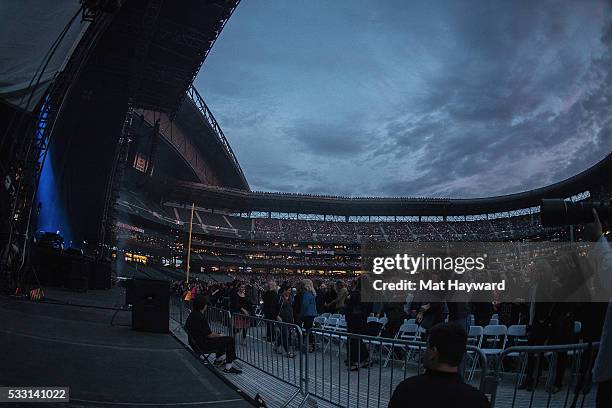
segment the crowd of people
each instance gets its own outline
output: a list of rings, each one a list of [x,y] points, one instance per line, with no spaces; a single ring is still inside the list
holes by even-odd
[[[404,221],[392,222],[368,221],[352,222],[259,218],[254,219],[253,226],[253,236],[257,239],[272,240],[349,243],[354,242],[391,242],[414,241],[486,240],[496,240],[522,237],[539,234],[543,232],[539,217],[530,215],[470,221]]]
[[[268,320],[299,325],[306,334],[313,328],[315,318],[323,313],[338,313],[344,316],[348,333],[372,335],[372,322],[368,322],[369,316],[385,316],[387,320],[383,327],[376,327],[377,335],[393,338],[406,319],[412,318],[427,331],[428,350],[423,360],[428,371],[424,377],[407,379],[398,386],[389,406],[400,406],[413,387],[443,385],[449,389],[456,388],[457,395],[461,395],[476,406],[488,406],[486,402],[456,379],[456,371],[461,362],[457,357],[465,352],[465,337],[470,325],[487,326],[495,313],[501,325],[525,324],[528,328],[527,342],[530,346],[549,344],[591,343],[600,340],[602,344],[595,368],[594,380],[599,383],[598,406],[604,407],[611,399],[612,375],[609,364],[611,317],[607,303],[570,303],[538,301],[537,291],[548,291],[549,277],[544,274],[535,280],[533,298],[514,303],[445,301],[435,302],[416,302],[409,296],[405,302],[369,303],[361,300],[361,277],[348,277],[334,280],[332,276],[313,280],[297,275],[288,275],[279,283],[269,275],[245,274],[228,283],[174,282],[173,291],[182,297],[188,292],[195,311],[200,305],[194,299],[206,298],[206,303],[229,310],[236,315],[234,327],[236,337],[246,339],[250,324],[246,316],[259,315]],[[595,250],[602,252],[595,266],[605,287],[611,287],[612,253],[599,225],[595,227],[587,225],[584,232],[587,238],[598,245]],[[272,342],[275,349],[291,358],[296,356],[290,333],[286,326],[279,331],[272,324],[267,324],[266,341]],[[350,370],[358,370],[371,364],[366,347],[360,339],[350,336],[346,364]],[[535,356],[531,354],[528,359],[523,382],[519,388],[533,390],[542,366],[534,363]],[[567,354],[559,351],[551,392],[556,392],[562,387],[568,362]],[[202,346],[221,348],[229,355],[230,360],[234,358],[234,340],[216,340]],[[308,336],[310,342],[304,345],[308,351],[315,351],[314,336]],[[239,372],[231,364],[224,367],[227,372]],[[575,331],[575,321],[581,321],[581,331]],[[201,332],[210,334],[210,329],[200,326]],[[474,323],[467,319],[473,315]]]

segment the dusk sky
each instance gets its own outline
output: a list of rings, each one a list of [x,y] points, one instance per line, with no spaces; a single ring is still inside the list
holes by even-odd
[[[506,194],[539,187],[573,176],[603,158],[612,149],[612,7],[607,0],[525,1],[288,0],[243,0],[229,21],[194,82],[223,129],[240,162],[252,190],[314,193],[356,196],[406,196],[473,197]]]

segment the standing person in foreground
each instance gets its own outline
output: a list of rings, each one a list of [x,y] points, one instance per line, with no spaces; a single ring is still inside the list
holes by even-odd
[[[361,298],[362,278],[358,278],[354,283],[354,287],[347,299],[345,312],[346,316],[347,330],[350,333],[367,335],[367,319],[371,310],[371,303],[362,302]],[[357,370],[361,367],[370,367],[369,353],[368,349],[360,338],[355,338],[351,337],[348,341],[348,346],[349,353],[348,364],[351,371]]]
[[[280,288],[279,307],[279,312],[277,318],[278,321],[292,324],[294,323],[293,310],[293,305],[291,297],[291,286],[285,285]],[[277,341],[278,352],[282,353],[283,349],[287,353],[287,357],[292,358],[296,356],[290,348],[291,344],[291,329],[285,325],[280,325],[280,337]]]
[[[440,323],[429,330],[428,345],[422,361],[427,371],[423,374],[408,378],[399,383],[395,390],[389,403],[389,408],[403,408],[409,406],[413,406],[421,408],[461,408],[465,407],[482,408],[489,408],[490,404],[486,396],[473,387],[464,383],[458,374],[458,366],[461,361],[466,350],[467,336],[465,329],[456,323]]]
[[[277,292],[277,283],[273,280],[267,281],[267,289],[264,293],[262,297],[263,303],[263,314],[265,319],[270,320],[276,320],[278,316],[278,310],[279,300]],[[266,322],[266,341],[274,341],[274,331],[272,322]]]
[[[302,293],[300,312],[300,319],[302,322],[306,333],[309,333],[313,326],[314,318],[318,315],[316,307],[316,292],[310,279],[305,279],[301,281]],[[314,352],[314,337],[309,335],[309,343],[308,347],[310,352]]]
[[[215,365],[221,365],[224,361],[223,357],[225,354],[225,363],[224,372],[237,374],[243,372],[239,369],[233,366],[233,362],[236,358],[234,337],[229,336],[225,336],[219,333],[212,332],[206,317],[205,313],[208,306],[208,299],[202,296],[197,296],[194,300],[193,304],[194,306],[193,310],[188,317],[185,326],[186,330],[190,339],[190,346],[194,342],[201,353],[214,352],[216,356]]]
[[[230,298],[230,310],[232,314],[236,314],[234,321],[234,328],[237,334],[238,331],[242,331],[242,344],[246,343],[247,333],[249,327],[250,321],[247,316],[251,316],[253,307],[250,303],[246,295],[246,285],[243,283],[239,283],[236,290],[232,294]]]

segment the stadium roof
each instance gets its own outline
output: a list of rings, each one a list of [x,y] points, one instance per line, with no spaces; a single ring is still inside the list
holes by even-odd
[[[251,212],[256,211],[351,216],[374,215],[467,215],[509,211],[538,206],[542,198],[564,198],[612,182],[612,152],[592,167],[570,178],[548,186],[515,194],[482,198],[467,199],[398,197],[394,198],[364,197],[348,197],[282,193],[252,192],[235,189],[212,187],[197,183],[185,182],[161,176],[150,181],[150,188],[156,190],[167,200],[188,203],[195,202],[198,206],[243,212]]]
[[[105,34],[105,40],[99,45],[106,50],[104,61],[94,65],[94,69],[108,82],[118,89],[131,89],[133,107],[153,110],[166,113],[173,117],[184,98],[188,89],[221,31],[240,0],[212,0],[206,1],[194,0],[155,2],[140,0],[126,1]]]
[[[249,186],[237,159],[232,150],[222,130],[202,98],[194,87],[190,87],[188,94],[177,113],[175,121],[184,132],[189,135],[212,168],[216,170],[217,175],[223,184],[230,187],[249,191]]]

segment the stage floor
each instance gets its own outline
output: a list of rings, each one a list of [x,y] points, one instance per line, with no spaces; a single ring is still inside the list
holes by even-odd
[[[121,287],[108,291],[91,291],[81,294],[49,289],[46,294],[58,303],[36,303],[0,297],[0,386],[70,386],[71,405],[167,406],[172,405],[235,408],[252,406],[237,392],[208,369],[169,334],[159,334],[136,332],[129,327],[132,315],[128,312],[100,308],[116,306],[121,297]]]

